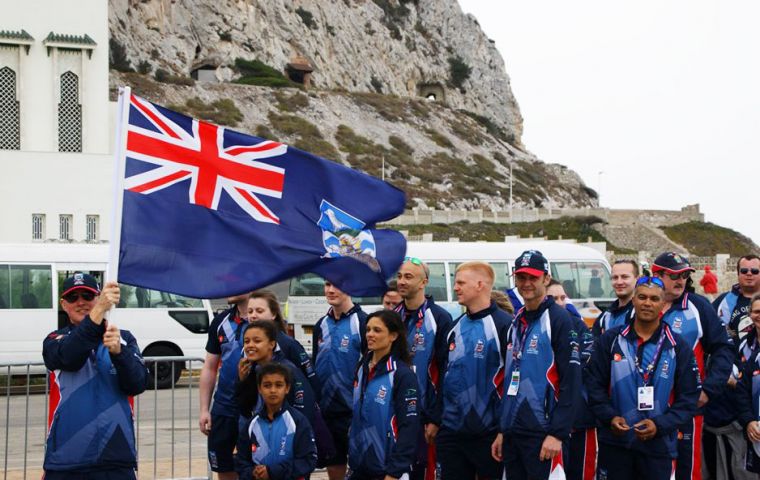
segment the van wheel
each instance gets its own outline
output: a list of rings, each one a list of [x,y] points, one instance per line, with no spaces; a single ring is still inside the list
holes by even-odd
[[[166,362],[146,362],[149,373],[148,384],[148,389],[165,389],[170,388],[178,381],[181,376],[182,370],[185,366],[183,361]],[[171,347],[163,345],[157,345],[146,348],[142,355],[146,357],[173,356],[182,355]],[[172,364],[174,364],[174,370],[172,376]]]

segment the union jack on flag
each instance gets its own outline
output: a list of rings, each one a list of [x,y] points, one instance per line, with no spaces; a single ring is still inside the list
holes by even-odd
[[[225,128],[195,119],[183,123],[179,117],[174,119],[151,103],[130,94],[131,114],[140,115],[152,128],[145,128],[129,121],[127,137],[127,156],[157,166],[152,169],[125,178],[125,190],[148,195],[189,179],[189,203],[211,209],[217,210],[222,191],[226,192],[239,207],[257,221],[278,224],[281,219],[262,201],[262,196],[281,199],[286,169],[257,161],[266,158],[270,158],[284,155],[288,147],[281,143],[265,140],[251,144],[236,144]],[[234,139],[259,140],[254,137],[245,137],[238,135]]]

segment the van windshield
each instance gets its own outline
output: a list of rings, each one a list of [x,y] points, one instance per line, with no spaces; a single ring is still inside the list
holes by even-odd
[[[570,299],[594,299],[614,297],[611,285],[609,272],[606,266],[600,262],[551,262],[551,276],[562,284],[566,293]]]

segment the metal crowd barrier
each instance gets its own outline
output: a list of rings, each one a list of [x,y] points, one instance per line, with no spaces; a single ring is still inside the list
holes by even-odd
[[[146,366],[160,362],[170,362],[173,378],[176,368],[184,363],[185,370],[178,382],[165,390],[148,390],[134,398],[134,414],[138,461],[139,478],[146,479],[151,473],[153,479],[178,478],[212,478],[207,459],[206,437],[198,430],[198,394],[197,390],[203,358],[176,356],[171,357],[145,357]],[[16,479],[41,478],[47,431],[49,396],[48,376],[44,374],[44,362],[6,362],[0,364],[0,375],[6,375],[0,387],[0,401],[5,400],[5,408],[0,408],[0,427],[4,433],[3,456],[3,480]],[[12,386],[12,378],[20,378],[25,380],[21,386]],[[157,383],[158,369],[153,367],[154,384]]]

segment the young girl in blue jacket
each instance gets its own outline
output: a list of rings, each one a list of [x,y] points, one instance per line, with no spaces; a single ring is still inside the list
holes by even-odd
[[[367,479],[397,479],[409,474],[415,455],[420,424],[418,416],[418,387],[417,378],[409,365],[410,359],[404,326],[398,313],[390,310],[382,310],[368,315],[366,333],[368,353],[361,360],[355,378],[353,396],[353,414],[349,437],[349,480]]]

